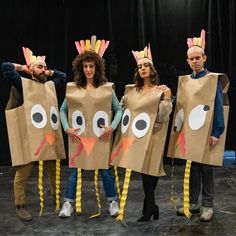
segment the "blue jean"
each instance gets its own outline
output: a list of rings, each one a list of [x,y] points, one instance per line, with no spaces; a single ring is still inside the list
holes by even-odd
[[[115,179],[111,170],[112,169],[100,169],[99,172],[102,178],[104,190],[107,198],[109,202],[110,201],[117,200],[117,196],[115,188]],[[76,197],[77,176],[77,169],[75,168],[76,169],[72,169],[70,176],[69,176],[65,194],[64,201],[74,202]]]

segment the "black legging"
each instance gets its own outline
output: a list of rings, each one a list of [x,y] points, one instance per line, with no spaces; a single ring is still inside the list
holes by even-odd
[[[142,179],[143,187],[145,195],[144,203],[143,208],[143,213],[145,216],[146,212],[147,214],[156,207],[155,200],[155,189],[158,181],[158,177],[144,174],[142,174]]]

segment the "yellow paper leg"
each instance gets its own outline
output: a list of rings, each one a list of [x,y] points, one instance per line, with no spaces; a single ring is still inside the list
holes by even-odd
[[[55,211],[59,211],[60,207],[60,159],[57,159],[56,162],[56,181],[55,185],[56,183],[55,197],[56,203],[56,207]]]
[[[116,217],[116,220],[121,221],[123,221],[124,214],[124,210],[125,206],[128,193],[129,183],[130,183],[131,169],[126,169],[125,178],[123,187],[122,196],[120,202],[120,209],[118,217]]]
[[[38,187],[39,191],[40,203],[40,211],[39,215],[41,216],[43,211],[44,202],[43,191],[43,161],[39,161],[39,165],[38,169],[39,167],[38,176]]]
[[[95,190],[97,200],[98,206],[98,213],[95,214],[89,217],[90,219],[95,218],[99,216],[100,216],[101,212],[101,206],[99,194],[98,185],[98,170],[95,170],[94,180]]]
[[[77,181],[76,196],[76,213],[78,214],[82,214],[81,200],[81,196],[82,180],[81,168],[78,168],[77,171]]]
[[[190,175],[191,161],[187,160],[185,169],[184,182],[184,214],[185,214],[187,218],[190,218],[191,217],[191,213],[189,209],[189,181]]]
[[[119,178],[118,171],[116,166],[114,166],[115,180],[117,192],[119,200],[121,199],[121,195],[119,182]]]

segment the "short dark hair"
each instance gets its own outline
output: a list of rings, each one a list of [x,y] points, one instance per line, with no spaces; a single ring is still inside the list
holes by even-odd
[[[85,52],[78,55],[76,57],[73,61],[72,63],[72,67],[74,74],[74,83],[75,81],[77,87],[82,88],[80,87],[85,88],[87,84],[87,82],[86,77],[83,70],[83,63],[86,62],[94,62],[95,66],[94,85],[96,88],[102,85],[107,82],[107,80],[105,76],[105,60],[98,55],[97,53],[90,51],[85,51]]]
[[[160,83],[160,78],[156,70],[152,64],[150,63],[148,63],[150,68],[150,72],[151,82],[152,85],[159,85]],[[136,87],[136,90],[139,91],[144,84],[144,82],[142,78],[140,76],[138,71],[138,67],[136,67],[133,79],[134,79],[134,83]]]

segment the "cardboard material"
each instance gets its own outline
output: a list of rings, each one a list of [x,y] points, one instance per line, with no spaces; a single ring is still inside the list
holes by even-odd
[[[117,131],[115,140],[110,160],[112,165],[129,169],[142,173],[155,176],[160,176],[165,175],[162,160],[167,130],[168,123],[155,123],[162,94],[162,91],[158,89],[155,92],[154,90],[148,93],[144,96],[137,92],[134,85],[128,85],[127,84],[123,101],[124,105],[124,112],[121,123]]]
[[[95,89],[85,89],[77,87],[74,82],[72,82],[67,84],[67,89],[66,96],[68,107],[68,122],[71,128],[79,128],[78,133],[80,136],[81,140],[79,144],[74,144],[71,138],[68,139],[69,145],[69,167],[76,168],[80,168],[88,170],[101,169],[108,169],[108,162],[110,154],[111,144],[111,138],[103,140],[99,139],[100,135],[103,133],[103,129],[99,127],[99,124],[104,122],[108,127],[111,123],[112,117],[112,83],[108,83]]]
[[[10,148],[11,152],[12,164],[14,166],[22,165],[41,160],[49,160],[64,159],[66,158],[65,153],[61,127],[59,116],[55,87],[53,82],[51,81],[44,83],[39,83],[29,79],[22,78],[22,82],[24,102],[23,104],[19,106],[18,101],[19,95],[14,87],[12,87],[10,97],[6,109],[6,117]]]
[[[211,165],[220,166],[222,165],[228,118],[229,108],[229,103],[227,93],[229,85],[229,81],[227,75],[214,73],[210,73],[199,79],[193,79],[188,75],[179,77],[177,100],[170,138],[167,156],[188,160]],[[214,148],[210,148],[209,141],[212,129],[214,110],[214,105],[218,79],[222,82],[224,105],[224,115],[225,129],[223,133],[220,137],[220,141]],[[179,119],[180,115],[177,115],[180,110],[179,114],[183,112],[183,120]]]

